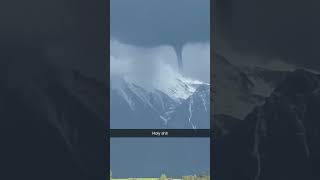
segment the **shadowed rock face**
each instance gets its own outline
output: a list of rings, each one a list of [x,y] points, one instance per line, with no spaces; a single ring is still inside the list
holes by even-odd
[[[75,89],[70,89],[71,83],[76,83],[76,78],[66,83],[65,80],[75,78],[66,74],[62,74],[55,67],[64,67],[80,69],[81,73],[95,77],[105,77],[103,68],[107,61],[103,61],[104,55],[106,34],[105,19],[105,3],[92,3],[71,0],[50,2],[46,1],[31,0],[27,3],[23,1],[9,2],[2,1],[0,7],[1,19],[6,18],[1,25],[0,60],[0,112],[1,126],[5,130],[1,130],[1,136],[5,138],[1,145],[1,160],[2,168],[1,179],[105,179],[106,175],[106,153],[104,136],[105,132],[105,118],[98,114],[94,109],[107,109],[106,103],[90,105],[79,95],[75,93]],[[98,95],[100,99],[106,99],[106,93],[91,93],[85,98],[96,99]],[[83,82],[83,88],[93,89],[98,88]],[[106,87],[103,83],[101,87]]]
[[[294,180],[303,179],[317,180],[320,176],[318,170],[320,166],[320,156],[319,151],[320,145],[318,140],[319,136],[320,125],[318,119],[319,115],[320,96],[319,92],[320,80],[319,76],[302,70],[298,70],[288,74],[284,81],[278,86],[262,106],[258,107],[252,112],[240,123],[233,127],[230,133],[217,139],[216,148],[216,154],[217,178],[225,180],[238,179],[247,179],[263,180],[272,179],[276,180],[285,179],[290,179]]]

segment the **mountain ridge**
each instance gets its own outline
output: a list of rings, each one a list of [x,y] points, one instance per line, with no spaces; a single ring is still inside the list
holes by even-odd
[[[320,105],[320,94],[318,90],[320,80],[319,76],[304,70],[295,70],[287,75],[283,81],[266,100],[264,104],[257,107],[227,135],[218,137],[216,144],[218,157],[216,165],[220,167],[217,174],[217,178],[224,180],[230,180],[234,178],[241,179],[263,180],[272,179],[278,180],[283,179],[311,179],[319,179],[320,175],[317,170],[320,166],[320,156],[319,152],[320,146],[319,142],[316,140],[319,136],[320,124],[317,117],[320,115],[317,109]],[[245,162],[245,167],[241,162]],[[236,147],[237,151],[233,151]]]

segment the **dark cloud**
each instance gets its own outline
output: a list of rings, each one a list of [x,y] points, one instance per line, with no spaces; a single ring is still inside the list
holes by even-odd
[[[210,0],[203,0],[199,1],[191,0],[134,0],[111,0],[110,27],[111,37],[126,43],[143,46],[172,45],[175,49],[178,59],[179,67],[181,71],[183,66],[182,59],[182,49],[184,44],[188,42],[208,42],[210,38]]]
[[[220,2],[223,0],[218,0],[220,14],[218,23],[223,26],[221,28],[223,38],[236,49],[241,51],[258,53],[267,59],[275,56],[287,61],[300,65],[307,66],[312,66],[319,69],[320,65],[318,49],[320,38],[320,23],[319,19],[320,15],[320,2],[315,0],[300,1],[298,0],[244,0],[240,1],[232,0],[226,3]]]
[[[181,44],[188,42],[198,42],[209,41],[210,35],[210,0],[204,0],[197,1],[193,0],[147,0],[111,0],[111,22],[110,26],[111,30],[111,36],[130,44],[149,46],[163,44],[168,44],[172,45]]]

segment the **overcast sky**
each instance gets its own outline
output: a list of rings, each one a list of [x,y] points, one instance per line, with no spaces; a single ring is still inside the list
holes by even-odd
[[[210,173],[210,138],[111,138],[110,147],[110,161],[112,173],[114,178],[141,178],[145,177],[150,178],[159,178],[163,172],[167,177],[180,178],[183,176],[205,173],[209,175]]]
[[[239,61],[243,61],[249,56],[253,59],[265,62],[279,60],[292,64],[320,69],[320,53],[318,53],[318,45],[320,41],[320,23],[319,19],[320,15],[320,2],[316,0],[309,0],[305,1],[295,0],[243,0],[239,1],[235,0],[216,0],[214,11],[218,22],[213,27],[226,42],[229,46],[227,53],[232,54],[231,50],[241,53]],[[189,42],[208,41],[210,37],[210,0],[137,0],[133,1],[129,0],[111,0],[111,36],[128,43],[138,45],[151,46],[159,44],[183,44]],[[214,46],[218,48],[224,46],[218,43]]]
[[[111,0],[111,14],[110,23],[111,37],[115,38],[125,43],[147,46],[152,46],[161,44],[170,45],[182,44],[188,42],[208,42],[210,38],[210,0]]]
[[[319,51],[320,33],[320,23],[319,19],[320,15],[320,1],[314,0],[300,1],[302,0],[240,0],[242,1],[232,0],[228,1],[216,0],[219,1],[217,9],[221,10],[219,18],[220,25],[223,24],[222,29],[223,37],[229,45],[232,45],[232,49],[247,54],[253,54],[266,61],[270,61],[273,59],[280,59],[290,63],[320,69],[320,55]]]
[[[111,0],[110,36],[111,40],[110,45],[111,51],[111,74],[118,73],[130,73],[130,77],[135,77],[139,75],[136,79],[143,80],[144,86],[155,80],[153,78],[158,71],[162,79],[170,78],[175,78],[175,76],[165,70],[169,64],[174,71],[179,71],[179,57],[182,57],[183,63],[183,67],[182,74],[189,78],[210,83],[210,43],[210,0],[204,0],[197,1],[191,0]],[[183,49],[177,50],[177,46]]]

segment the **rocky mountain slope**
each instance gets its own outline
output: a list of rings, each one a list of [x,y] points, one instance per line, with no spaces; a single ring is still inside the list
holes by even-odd
[[[320,167],[320,144],[318,140],[319,136],[320,125],[318,121],[320,116],[319,112],[320,100],[320,95],[319,91],[320,85],[320,76],[303,70],[297,70],[288,74],[284,80],[278,86],[266,100],[264,104],[255,108],[243,121],[232,128],[231,132],[223,136],[218,137],[216,144],[216,165],[217,169],[216,178],[223,180],[239,179],[242,180],[267,180],[271,179],[276,180],[291,179],[289,180],[307,179],[311,180],[319,179],[320,175],[318,170]]]

